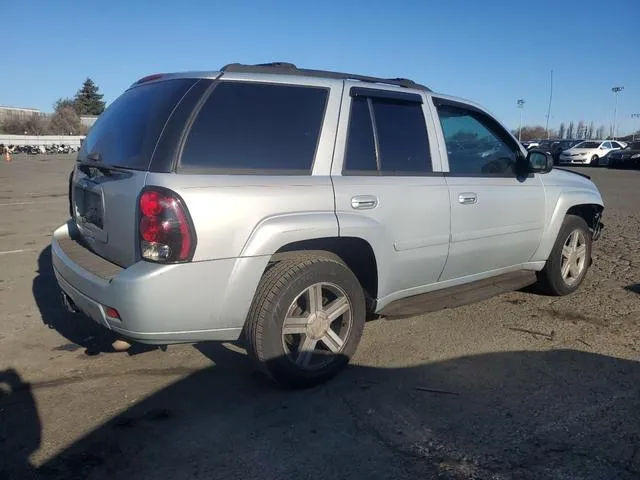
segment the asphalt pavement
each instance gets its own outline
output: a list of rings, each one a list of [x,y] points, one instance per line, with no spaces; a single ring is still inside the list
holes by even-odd
[[[213,343],[169,346],[167,351],[137,345],[125,354],[111,351],[111,335],[81,316],[63,311],[50,263],[50,233],[68,218],[67,177],[73,165],[72,156],[19,156],[0,167],[0,478],[179,479],[451,478],[456,479],[639,479],[640,470],[640,172],[583,168],[601,189],[606,205],[603,236],[594,246],[594,263],[581,289],[570,297],[552,298],[530,291],[509,293],[475,304],[399,320],[374,320],[367,324],[361,345],[349,368],[328,384],[305,391],[284,391],[253,371],[244,351],[238,345]]]

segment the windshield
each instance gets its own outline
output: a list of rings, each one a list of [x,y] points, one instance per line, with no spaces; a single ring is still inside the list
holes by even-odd
[[[576,147],[573,148],[583,148],[590,149],[597,148],[601,145],[600,144],[599,142],[587,141],[586,142],[582,142],[574,146]]]
[[[111,104],[99,118],[90,131],[82,145],[78,159],[83,162],[89,154],[100,154],[102,164],[140,170],[146,170],[150,164],[151,156],[161,132],[174,107],[194,82],[194,79],[178,79],[152,83],[132,88],[125,92]]]

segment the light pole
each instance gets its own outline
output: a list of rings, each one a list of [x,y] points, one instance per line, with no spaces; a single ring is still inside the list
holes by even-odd
[[[525,100],[523,99],[518,99],[517,101],[517,105],[520,110],[520,120],[518,132],[518,140],[520,143],[521,139],[522,120],[523,114],[523,110],[525,102]]]
[[[635,118],[640,119],[640,113],[633,113],[632,115],[631,113],[631,118]],[[632,141],[635,141],[635,136],[636,130],[634,127],[633,132]]]
[[[616,121],[617,103],[618,93],[623,90],[624,90],[624,87],[620,86],[616,87],[614,87],[610,90],[614,93],[615,97],[614,112],[613,117],[612,136],[613,140],[615,140],[616,134]]]

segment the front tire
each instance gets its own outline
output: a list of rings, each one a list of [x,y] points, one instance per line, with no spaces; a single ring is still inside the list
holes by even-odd
[[[599,165],[599,158],[597,155],[593,155],[590,162],[590,165],[594,167],[598,167]]]
[[[364,292],[353,272],[337,257],[329,253],[309,253],[301,252],[272,263],[260,281],[245,327],[249,354],[259,368],[281,385],[292,388],[306,388],[325,382],[337,374],[346,366],[357,347],[365,324],[366,312]]]
[[[579,287],[585,277],[591,261],[592,240],[591,233],[584,219],[574,215],[567,215],[564,221],[550,255],[543,270],[538,273],[538,283],[541,289],[550,295],[563,296],[572,293]]]

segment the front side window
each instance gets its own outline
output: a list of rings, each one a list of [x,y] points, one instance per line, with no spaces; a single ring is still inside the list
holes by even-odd
[[[329,90],[324,88],[314,87],[227,81],[222,81],[214,89],[204,104],[188,134],[180,162],[181,168],[209,169],[242,173],[261,172],[279,174],[310,174],[322,125]]]
[[[352,99],[345,156],[344,170],[349,174],[356,174],[360,172],[369,172],[385,175],[413,175],[431,172],[432,168],[427,131],[421,103],[387,98],[357,96]]]
[[[473,110],[445,104],[437,107],[440,120],[447,148],[450,173],[464,175],[515,175],[515,169],[518,153],[505,139],[506,135],[497,124],[484,115]]]

